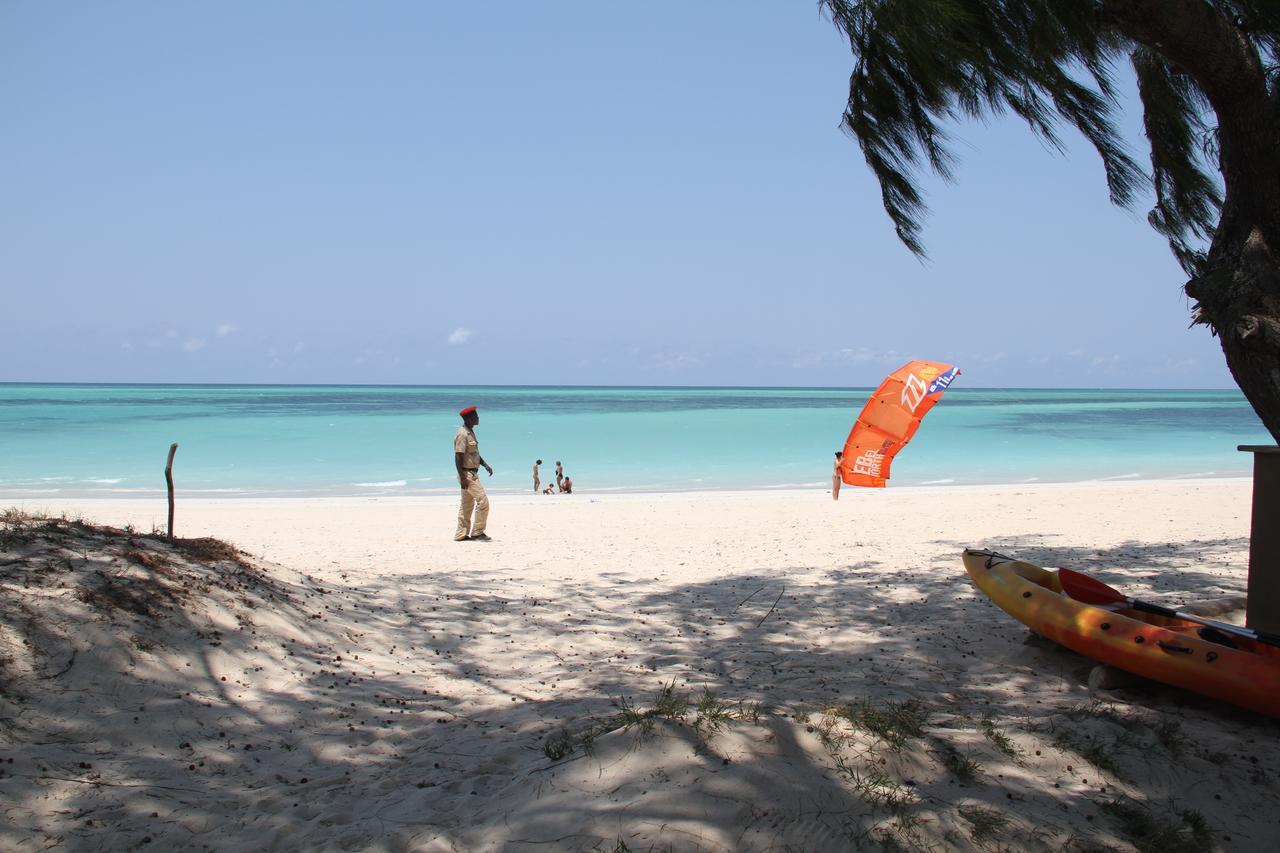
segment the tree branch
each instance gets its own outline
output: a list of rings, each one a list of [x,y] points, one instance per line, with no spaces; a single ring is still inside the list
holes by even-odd
[[[1280,131],[1261,58],[1246,34],[1230,19],[1203,0],[1102,0],[1099,7],[1102,19],[1128,37],[1160,55],[1189,75],[1204,93],[1217,117],[1221,156],[1220,160],[1226,191],[1223,205],[1241,210],[1246,221],[1262,224],[1270,244],[1280,246],[1280,225],[1273,200],[1280,195]]]

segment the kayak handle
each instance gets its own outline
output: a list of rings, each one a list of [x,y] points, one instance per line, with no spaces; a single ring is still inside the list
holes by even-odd
[[[1188,647],[1176,645],[1162,640],[1157,640],[1156,643],[1160,648],[1167,652],[1174,653],[1190,654],[1193,650]]]

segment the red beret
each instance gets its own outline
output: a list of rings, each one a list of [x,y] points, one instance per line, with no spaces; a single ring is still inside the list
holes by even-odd
[[[470,414],[474,414],[478,411],[475,406],[471,406],[463,409],[459,412],[460,416],[465,417]]]

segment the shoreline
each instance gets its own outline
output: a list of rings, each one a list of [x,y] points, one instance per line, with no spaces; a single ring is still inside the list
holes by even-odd
[[[890,485],[884,490],[842,486],[842,495],[860,492],[982,491],[1012,488],[1100,488],[1144,484],[1165,484],[1170,485],[1235,483],[1252,480],[1252,472],[1238,475],[1213,476],[1131,477],[1127,475],[1081,480],[1039,480],[974,483],[941,482],[924,484]],[[185,502],[198,501],[335,501],[456,499],[456,490],[442,489],[406,493],[396,490],[357,492],[338,491],[292,492],[259,491],[234,489],[176,490],[175,499]],[[575,490],[574,496],[593,498],[629,495],[652,496],[668,495],[773,494],[830,494],[829,481],[809,484],[678,488],[610,487],[592,490]],[[16,502],[61,501],[135,501],[168,500],[164,489],[69,492],[58,489],[34,489],[29,491],[0,491],[0,506],[12,505]],[[525,497],[560,497],[559,493],[551,495],[534,495],[531,490],[486,487],[489,496],[506,498]]]

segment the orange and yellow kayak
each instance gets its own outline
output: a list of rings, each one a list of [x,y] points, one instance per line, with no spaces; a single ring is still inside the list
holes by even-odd
[[[1280,717],[1280,648],[1238,635],[1225,636],[1196,623],[1125,608],[1111,609],[1078,602],[1064,594],[1058,573],[1027,562],[981,550],[966,550],[963,554],[964,567],[977,586],[1002,610],[1043,636],[1092,659],[1126,671],[1274,717]]]

